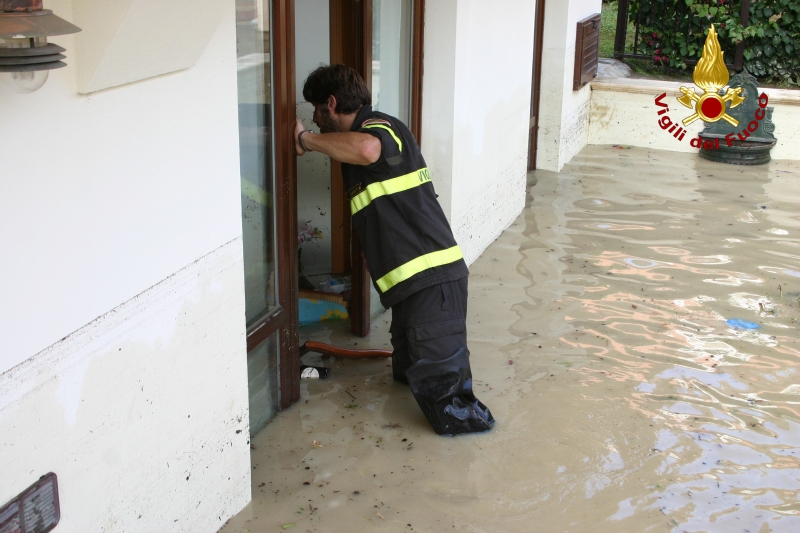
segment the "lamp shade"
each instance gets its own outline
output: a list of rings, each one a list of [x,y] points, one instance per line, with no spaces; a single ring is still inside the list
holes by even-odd
[[[43,10],[28,12],[0,12],[0,38],[6,39],[46,37],[70,34],[80,32],[80,28],[57,16],[50,10]]]
[[[64,67],[65,63],[60,61],[66,57],[61,53],[66,50],[54,44],[48,44],[47,37],[76,33],[80,28],[53,14],[51,10],[43,9],[42,0],[0,0],[0,72],[26,72],[48,70]]]

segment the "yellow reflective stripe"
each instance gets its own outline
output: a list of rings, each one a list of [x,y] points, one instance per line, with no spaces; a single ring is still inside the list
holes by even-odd
[[[354,197],[350,200],[351,208],[351,212],[353,215],[370,204],[375,199],[382,196],[394,194],[417,187],[431,180],[427,166],[411,173],[394,178],[368,185],[365,190]]]
[[[362,128],[380,128],[385,130],[389,132],[394,139],[398,145],[400,152],[402,152],[402,142],[396,135],[392,129],[384,125],[377,124],[373,125],[367,125]]]
[[[241,177],[241,182],[242,194],[260,205],[268,207],[273,207],[272,194],[265,189]]]
[[[376,284],[382,292],[386,292],[394,286],[406,280],[419,273],[431,268],[452,263],[463,258],[459,245],[457,245],[451,248],[427,254],[416,258],[396,268],[377,280]]]

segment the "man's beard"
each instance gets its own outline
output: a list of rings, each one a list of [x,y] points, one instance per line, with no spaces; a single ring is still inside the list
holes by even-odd
[[[321,133],[330,133],[338,131],[338,126],[332,117],[329,110],[325,108],[320,109],[319,116],[319,120],[318,125]]]

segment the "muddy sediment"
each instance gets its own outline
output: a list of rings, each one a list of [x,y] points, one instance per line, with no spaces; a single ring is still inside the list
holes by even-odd
[[[800,371],[800,169],[795,163],[775,161],[761,167],[739,167],[700,160],[696,155],[592,145],[584,150],[559,174],[538,172],[524,213],[471,267],[468,327],[476,393],[498,419],[494,431],[483,435],[445,438],[434,435],[405,385],[393,383],[388,360],[348,361],[306,355],[305,363],[331,367],[332,379],[303,381],[301,402],[276,417],[252,442],[253,502],[222,529],[224,533],[252,531],[585,532],[800,532]],[[308,328],[301,336],[345,346],[388,348],[388,313],[375,322],[369,339],[353,339],[343,324]]]

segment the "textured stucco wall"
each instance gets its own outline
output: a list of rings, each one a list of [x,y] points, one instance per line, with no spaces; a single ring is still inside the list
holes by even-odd
[[[21,95],[0,84],[0,136],[3,140],[0,186],[0,426],[0,502],[6,502],[49,470],[58,474],[62,514],[58,531],[214,532],[250,499],[241,206],[238,139],[235,14],[230,2],[203,53],[192,68],[85,95],[78,94],[76,40],[70,36],[51,39],[67,49],[67,68],[51,71],[48,82],[36,93]],[[74,7],[69,0],[52,0],[46,6],[69,20]]]
[[[71,532],[214,533],[250,500],[250,473],[246,350],[243,310],[241,238],[237,238],[198,260],[0,376],[0,501],[7,501],[49,471],[58,474],[62,520],[56,530]]]
[[[478,0],[448,1],[426,3],[424,84],[423,91],[422,149],[430,169],[437,192],[468,263],[473,262],[515,218],[524,207],[534,25],[534,4],[524,0],[508,1],[503,9]]]
[[[431,178],[439,197],[439,201],[447,217],[451,220],[452,189],[453,190],[455,102],[456,81],[455,76],[457,17],[457,0],[439,0],[435,2],[427,2],[425,8],[423,103],[421,126],[421,149],[431,173]]]
[[[654,102],[656,97],[666,92],[670,112],[666,114],[677,121],[692,113],[675,100],[680,95],[679,86],[688,84],[655,80],[621,79],[604,78],[595,80],[592,84],[591,115],[589,144],[617,144],[653,148],[672,151],[693,152],[698,150],[690,146],[689,140],[704,128],[702,121],[697,121],[689,126],[683,142],[679,142],[671,135],[658,126],[658,108]],[[800,123],[800,95],[797,91],[763,88],[769,97],[769,106],[774,108],[773,121],[776,126],[775,135],[778,141],[770,156],[775,159],[800,160],[800,131],[794,126]]]

